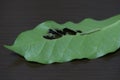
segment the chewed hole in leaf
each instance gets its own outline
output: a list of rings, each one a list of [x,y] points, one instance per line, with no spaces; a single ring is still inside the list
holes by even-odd
[[[56,29],[49,29],[48,33],[46,34],[48,35],[42,36],[46,39],[47,39],[51,40],[61,38],[61,37],[67,35],[65,34],[72,35],[76,35],[77,33],[81,33],[83,32],[79,30],[75,31],[67,28],[62,29],[64,30]]]

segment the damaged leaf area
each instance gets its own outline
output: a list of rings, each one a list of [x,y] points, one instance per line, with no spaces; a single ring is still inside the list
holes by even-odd
[[[56,62],[60,63],[62,62],[66,62],[70,61],[74,59],[81,59],[85,58],[90,59],[94,59],[98,58],[107,54],[115,51],[120,48],[120,15],[119,15],[103,20],[94,20],[90,18],[87,18],[82,21],[79,23],[67,22],[63,24],[59,24],[53,21],[46,21],[40,24],[36,27],[34,29],[23,32],[18,36],[13,45],[10,46],[6,45],[4,46],[8,49],[24,57],[27,61],[31,61],[40,63],[45,64],[50,64]]]

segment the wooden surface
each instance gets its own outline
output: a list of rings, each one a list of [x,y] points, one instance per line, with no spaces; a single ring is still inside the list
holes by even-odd
[[[34,28],[35,26],[44,21],[49,20],[54,20],[59,23],[64,23],[67,21],[79,22],[85,18],[88,17],[100,20],[119,14],[120,14],[120,0],[0,0],[0,80],[120,80],[120,49],[117,51],[109,55],[107,55],[101,58],[93,60],[75,60],[70,62],[59,64],[42,65],[42,64],[33,63],[25,61],[23,57],[21,57],[10,51],[2,47],[5,44],[12,44],[17,36],[17,35],[23,31]]]

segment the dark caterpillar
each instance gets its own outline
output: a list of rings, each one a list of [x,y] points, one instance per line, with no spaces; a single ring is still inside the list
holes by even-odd
[[[62,29],[64,30],[53,29],[55,30],[51,29],[49,29],[48,34],[44,36],[42,36],[46,39],[51,39],[49,40],[56,39],[62,37],[62,36],[67,34],[72,35],[76,35],[77,33],[81,33],[83,32],[79,30],[75,31],[67,28]]]

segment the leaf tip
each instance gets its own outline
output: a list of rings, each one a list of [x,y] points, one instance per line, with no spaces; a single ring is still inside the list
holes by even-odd
[[[4,45],[2,46],[8,49],[11,49],[11,46],[7,45]]]

